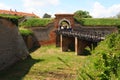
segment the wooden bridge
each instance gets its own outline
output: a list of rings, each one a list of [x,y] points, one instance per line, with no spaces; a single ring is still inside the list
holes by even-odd
[[[59,29],[61,30],[56,30],[55,32],[57,36],[58,38],[59,36],[59,39],[55,41],[59,43],[56,44],[60,44],[60,45],[62,49],[62,51],[75,50],[76,55],[82,54],[86,46],[88,46],[91,50],[95,48],[97,45],[97,43],[105,39],[105,36],[112,33],[113,32],[111,32],[107,30],[102,31],[100,30],[95,31],[97,30],[82,29],[81,29],[78,31],[77,31],[70,29]]]
[[[84,49],[88,46],[90,49],[91,50],[92,50],[97,46],[98,42],[99,42],[105,39],[105,36],[114,32],[116,32],[119,30],[115,27],[106,27],[102,26],[98,27],[88,27],[77,25],[77,27],[75,21],[74,23],[73,15],[71,14],[56,14],[55,22],[54,26],[55,24],[56,41],[56,45],[57,47],[61,47],[62,51],[75,51],[75,54],[78,55],[83,53]]]
[[[88,30],[84,30],[82,29],[78,31],[76,31],[69,29],[65,29],[67,30],[57,30],[55,31],[57,35],[60,35],[68,37],[76,37],[82,40],[84,40],[94,42],[98,42],[105,39],[105,36],[111,33],[112,32],[106,31],[98,31]]]

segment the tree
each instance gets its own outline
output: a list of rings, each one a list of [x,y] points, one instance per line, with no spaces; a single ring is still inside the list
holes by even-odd
[[[92,17],[89,13],[88,11],[79,10],[74,13],[74,17],[75,19],[84,18],[92,18]]]
[[[51,18],[51,15],[50,15],[46,13],[43,15],[43,18]]]

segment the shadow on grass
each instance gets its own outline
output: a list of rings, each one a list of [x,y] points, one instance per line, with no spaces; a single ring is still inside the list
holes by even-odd
[[[27,73],[28,73],[30,69],[34,64],[45,60],[41,59],[34,59],[30,56],[27,56],[29,57],[24,60],[17,62],[15,65],[10,67],[11,68],[5,69],[7,70],[0,71],[0,80],[22,80]]]
[[[70,66],[66,61],[59,57],[57,57],[58,59],[59,60],[63,63],[68,67],[70,68]]]
[[[85,49],[81,55],[82,56],[86,56],[91,55],[91,51],[86,49]]]
[[[30,49],[29,50],[30,54],[31,53],[35,51],[41,47],[41,45],[37,46],[36,46]]]

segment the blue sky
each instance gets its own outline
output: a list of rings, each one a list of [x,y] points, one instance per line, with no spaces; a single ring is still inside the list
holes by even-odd
[[[27,12],[32,13],[32,12],[41,17],[42,17],[44,13],[47,13],[53,16],[55,15],[53,14],[62,13],[73,13],[78,10],[83,10],[87,11],[94,17],[99,17],[97,18],[106,17],[110,17],[114,16],[120,12],[120,0],[8,0],[10,1],[6,0],[0,0],[0,9],[11,10],[9,9],[15,10],[22,12]]]

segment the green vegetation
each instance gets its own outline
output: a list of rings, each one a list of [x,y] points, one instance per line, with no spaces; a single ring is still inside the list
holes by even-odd
[[[108,36],[107,36],[106,40],[105,40],[101,42],[100,43],[93,52],[92,56],[89,57],[84,66],[82,69],[80,69],[78,78],[81,80],[85,79],[86,80],[90,80],[88,79],[95,80],[119,80],[120,78],[120,34],[112,34]]]
[[[50,45],[48,46],[42,46],[42,47],[38,49],[34,52],[29,55],[32,57],[29,57],[23,61],[18,62],[18,63],[11,67],[7,70],[0,72],[0,80],[75,80],[77,75],[77,71],[79,68],[80,67],[84,64],[84,60],[85,61],[87,57],[85,56],[77,56],[73,53],[75,52],[61,52],[61,49],[59,48],[54,47],[56,46]]]
[[[41,18],[43,19],[37,18],[31,18],[27,20],[26,21],[19,24],[19,26],[24,27],[36,27],[41,26],[41,27],[45,26],[50,23],[54,21],[53,20],[52,18]]]
[[[95,63],[96,68],[100,73],[97,75],[100,76],[100,79],[105,80],[105,79],[110,80],[114,80],[118,79],[119,80],[120,78],[120,34],[112,34],[110,35],[109,35],[105,41],[101,42],[101,43],[96,49],[94,53],[98,54],[99,55],[99,59],[98,57],[96,58],[97,60]]]
[[[22,17],[22,16],[11,15],[5,14],[0,14],[0,17],[11,18],[18,19]]]
[[[31,30],[25,29],[19,29],[20,33],[22,36],[26,36],[33,35],[33,32]]]
[[[89,13],[88,11],[79,10],[74,13],[74,17],[75,19],[86,18],[92,18],[92,17]]]
[[[19,24],[20,27],[39,27],[37,26],[43,27],[50,23],[52,23],[54,19],[52,18],[40,18],[42,19],[38,18],[30,18],[25,21]],[[7,18],[13,22],[14,23],[18,25],[18,19],[22,18],[22,16],[11,15],[5,14],[0,14],[0,17]]]
[[[107,80],[119,80],[120,78],[120,34],[117,34],[115,33],[108,36],[107,36],[105,40],[99,43],[99,44],[95,49],[95,50],[90,53],[93,55],[87,56],[78,56],[74,55],[74,52],[62,52],[61,53],[60,48],[56,48],[54,45],[44,46],[36,50],[35,52],[31,53],[29,57],[23,61],[19,61],[21,62],[15,64],[14,66],[10,67],[10,69],[3,71],[0,72],[0,80],[43,80],[47,79],[56,80],[54,79],[63,80]],[[103,18],[99,19],[89,18],[84,18],[80,19],[81,18],[75,20],[85,26],[115,26],[119,28],[120,30],[120,19],[107,19]],[[31,18],[24,22],[19,25],[23,27],[28,27],[45,26],[49,23],[53,22],[53,19],[47,19]],[[32,35],[33,34],[30,30],[24,29],[20,29],[20,33],[24,36]],[[17,17],[15,20],[18,19]]]
[[[78,18],[80,19],[76,19],[77,22],[85,26],[94,26],[92,27],[97,26],[120,26],[120,19],[116,19],[104,18],[80,18],[82,19]]]
[[[35,51],[36,52],[31,53],[29,57],[23,61],[21,61],[8,69],[9,70],[1,71],[0,74],[0,80],[39,80],[43,80],[47,79],[56,80],[56,79],[61,80],[119,80],[120,78],[120,38],[120,34],[112,34],[108,36],[107,36],[106,40],[103,41],[99,43],[99,44],[92,53],[92,55],[88,56],[77,56],[73,53],[75,52],[61,52],[60,48],[56,48],[55,46],[51,45],[47,46],[43,46]]]
[[[0,14],[0,17],[6,18],[10,20],[11,22],[12,20],[12,23],[16,24],[18,27],[18,19],[22,17],[22,16],[11,15],[5,14]]]
[[[99,26],[110,26],[108,27],[113,26],[120,27],[120,19],[112,18],[92,18],[92,16],[88,13],[90,12],[79,10],[74,13],[74,17],[75,21],[79,23],[84,26],[90,26],[94,27]],[[118,16],[119,16],[119,15],[118,14]]]

